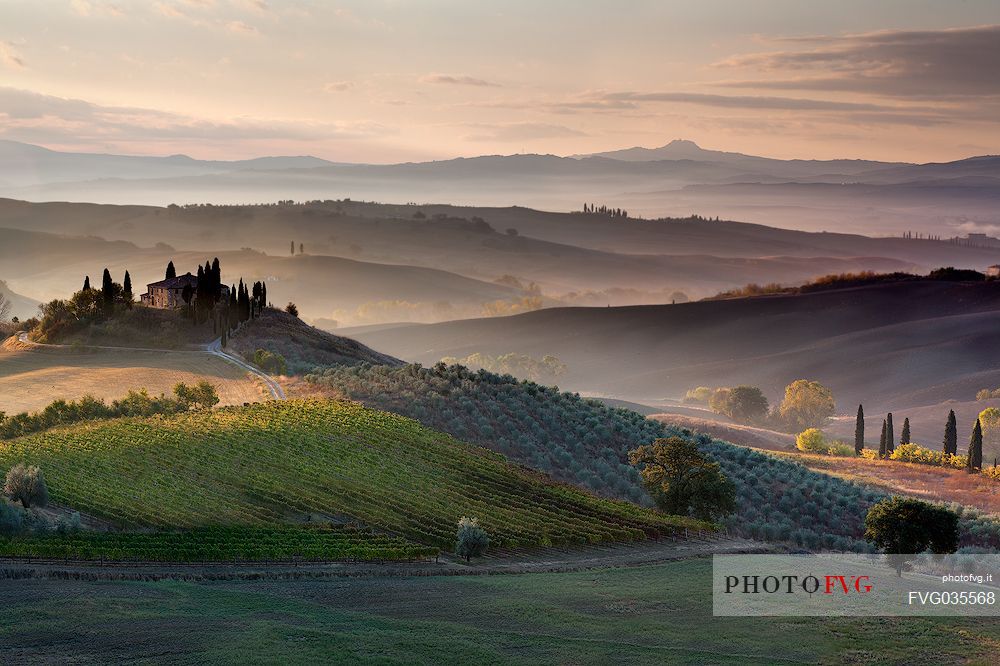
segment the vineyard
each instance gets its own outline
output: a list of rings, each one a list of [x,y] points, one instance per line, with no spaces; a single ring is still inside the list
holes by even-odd
[[[433,557],[439,552],[437,548],[416,545],[398,537],[392,537],[346,526],[318,525],[314,527],[205,527],[187,531],[142,533],[81,531],[70,535],[42,535],[0,540],[0,557],[67,558],[97,560],[160,562],[285,561],[295,559],[320,561],[367,560],[411,560],[423,557]]]
[[[697,437],[700,448],[718,462],[737,489],[737,512],[721,521],[729,530],[746,537],[791,543],[804,548],[861,551],[872,549],[863,538],[863,520],[869,506],[885,495],[882,491],[810,470],[798,463],[693,433],[686,429],[651,420],[627,409],[609,408],[599,402],[508,376],[440,364],[432,368],[363,366],[317,369],[307,380],[373,407],[411,416],[425,425],[503,453],[511,459],[606,496],[650,503],[634,467],[627,463],[628,450],[665,436]],[[962,514],[962,546],[994,549],[1000,547],[1000,521],[960,506],[952,507]]]
[[[210,526],[272,526],[300,523],[308,519],[353,521],[426,546],[452,548],[459,516],[477,516],[496,546],[505,547],[639,540],[706,525],[689,519],[662,515],[626,502],[602,499],[507,462],[501,455],[463,443],[409,419],[342,401],[290,401],[155,417],[93,422],[0,442],[0,469],[22,461],[43,468],[53,501],[113,522],[122,528],[192,529]]]

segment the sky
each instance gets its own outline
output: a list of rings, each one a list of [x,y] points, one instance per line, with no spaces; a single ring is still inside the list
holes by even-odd
[[[638,146],[654,147],[682,137],[707,148],[786,158],[852,158],[929,162],[1000,152],[1000,1],[842,0],[836,2],[805,0],[503,0],[365,0],[361,1],[253,0],[0,0],[0,137],[69,151],[164,155],[184,153],[204,160],[310,154],[334,161],[387,163],[491,154],[546,153],[569,155]]]

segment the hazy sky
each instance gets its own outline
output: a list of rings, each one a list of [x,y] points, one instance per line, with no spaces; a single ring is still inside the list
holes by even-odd
[[[843,157],[935,161],[1000,151],[1000,3],[995,0],[837,0],[678,0],[330,1],[285,0],[0,0],[0,136],[61,149],[139,154],[185,153],[202,158],[240,158],[263,154],[312,154],[332,160],[385,162],[484,154],[527,152],[570,154],[691,139],[705,147],[782,157]]]

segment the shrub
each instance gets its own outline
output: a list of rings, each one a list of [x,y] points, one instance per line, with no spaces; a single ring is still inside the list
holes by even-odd
[[[860,453],[860,458],[867,460],[877,460],[881,459],[877,450],[869,449],[863,449]]]
[[[1000,466],[994,466],[983,468],[982,473],[983,476],[990,479],[1000,481]]]
[[[704,386],[700,386],[687,391],[684,398],[684,403],[696,403],[707,404],[713,392],[711,388]]]
[[[18,534],[22,531],[24,522],[24,510],[8,501],[4,498],[0,498],[0,536],[10,536]]]
[[[946,454],[942,452],[925,448],[913,443],[898,445],[891,455],[889,459],[898,461],[963,469],[967,466],[967,456]]]
[[[251,358],[251,362],[261,368],[266,372],[272,375],[286,375],[288,371],[286,359],[280,354],[271,352],[264,349],[257,349]]]
[[[182,383],[177,384],[174,388],[174,393],[181,404],[186,408],[195,408],[208,409],[218,404],[219,398],[214,386],[205,380],[202,380],[192,387]]]
[[[468,518],[463,516],[459,521],[456,539],[456,554],[465,558],[467,562],[473,557],[481,557],[489,546],[490,540],[484,529],[480,527],[476,518]]]
[[[832,456],[842,456],[844,457],[849,456],[854,457],[856,453],[853,445],[842,441],[836,441],[829,446],[827,453]]]
[[[298,317],[299,313],[297,306],[294,302],[289,302],[285,308],[285,312],[293,316]]]
[[[22,463],[18,463],[8,471],[5,482],[4,491],[10,496],[13,501],[19,501],[25,509],[35,506],[42,507],[46,506],[48,501],[48,492],[42,472],[37,466],[27,466]]]
[[[825,453],[829,450],[823,434],[818,428],[809,428],[800,433],[796,438],[796,446],[798,450],[809,453]]]

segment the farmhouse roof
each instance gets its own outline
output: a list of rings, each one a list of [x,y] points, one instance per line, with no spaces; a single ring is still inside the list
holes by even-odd
[[[188,284],[193,288],[197,287],[198,281],[197,277],[188,272],[186,274],[148,284],[147,288],[153,288],[182,289]]]

